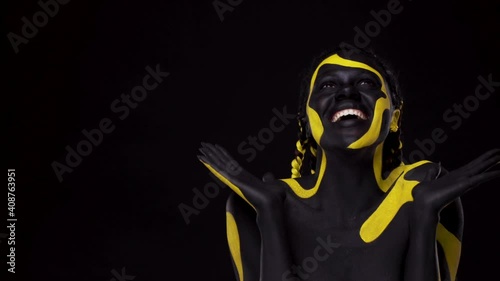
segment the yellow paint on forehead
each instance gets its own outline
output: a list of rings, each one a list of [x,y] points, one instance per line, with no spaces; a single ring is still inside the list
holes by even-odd
[[[364,63],[357,61],[342,58],[337,54],[335,54],[330,56],[321,62],[316,69],[311,79],[310,89],[309,94],[309,98],[310,98],[314,85],[318,72],[321,67],[326,64],[330,64],[337,65],[354,68],[359,68],[367,70],[377,75],[380,80],[382,84],[381,90],[387,95],[386,84],[385,86],[385,81],[380,73],[372,67]]]

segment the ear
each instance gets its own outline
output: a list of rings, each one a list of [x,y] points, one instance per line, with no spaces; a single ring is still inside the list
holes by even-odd
[[[399,109],[395,109],[393,112],[391,122],[390,128],[391,132],[396,132],[399,128],[399,127],[400,111]]]

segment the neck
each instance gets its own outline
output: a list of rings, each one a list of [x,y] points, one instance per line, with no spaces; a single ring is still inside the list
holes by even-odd
[[[321,157],[326,157],[326,163],[323,175],[320,184],[317,196],[314,196],[322,209],[336,214],[338,219],[345,221],[347,219],[353,219],[369,209],[379,200],[383,193],[378,187],[374,172],[374,166],[375,148],[365,148],[354,150],[333,150],[325,151],[318,148],[318,166],[316,171],[319,171],[319,166],[321,161]]]

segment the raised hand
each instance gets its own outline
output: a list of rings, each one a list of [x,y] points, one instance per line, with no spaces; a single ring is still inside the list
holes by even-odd
[[[429,211],[435,215],[444,207],[470,190],[479,185],[495,178],[500,177],[500,170],[490,170],[496,165],[500,164],[500,149],[494,149],[487,152],[465,165],[433,180],[428,181],[424,181],[417,185],[413,191],[414,198],[421,211]]]
[[[269,175],[265,176],[263,181],[256,177],[241,167],[225,149],[220,146],[207,143],[201,143],[200,151],[203,155],[198,155],[199,160],[216,176],[227,185],[242,198],[245,200],[258,212],[274,208],[278,205],[282,204],[284,196],[284,191],[281,187],[278,181],[269,180]]]

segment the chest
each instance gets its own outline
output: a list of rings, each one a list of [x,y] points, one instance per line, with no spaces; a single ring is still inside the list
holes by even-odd
[[[336,215],[320,210],[316,210],[295,202],[289,202],[286,207],[286,223],[293,260],[297,270],[301,270],[305,274],[315,280],[328,280],[334,276],[339,280],[400,280],[403,270],[405,254],[407,247],[409,235],[407,217],[404,205],[374,240],[368,242],[364,240],[361,229],[371,214],[361,215],[340,223],[338,219],[332,219]]]

